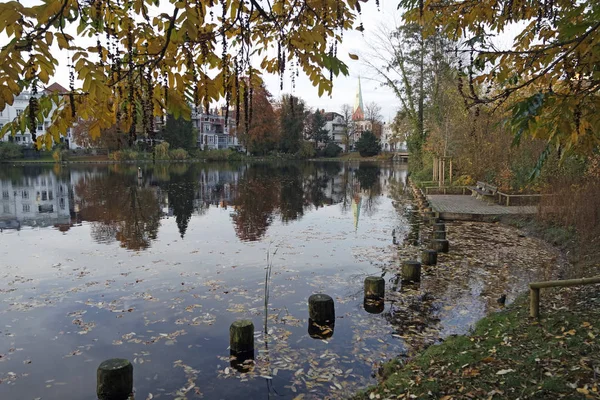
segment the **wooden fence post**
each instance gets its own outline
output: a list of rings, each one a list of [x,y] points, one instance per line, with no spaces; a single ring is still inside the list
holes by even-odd
[[[540,293],[540,289],[538,288],[530,288],[530,316],[535,319],[539,318],[539,309]]]

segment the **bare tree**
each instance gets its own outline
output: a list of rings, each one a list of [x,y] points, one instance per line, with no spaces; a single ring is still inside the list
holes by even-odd
[[[344,104],[341,106],[340,113],[343,120],[344,128],[342,140],[342,144],[343,144],[346,152],[348,152],[351,143],[352,123],[352,115],[353,111],[351,106],[348,104]]]
[[[373,124],[378,123],[382,123],[383,117],[381,113],[381,106],[374,102],[371,102],[365,105],[365,119],[369,121]]]

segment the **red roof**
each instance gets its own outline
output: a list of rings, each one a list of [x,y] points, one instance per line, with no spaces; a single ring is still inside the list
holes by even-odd
[[[55,82],[56,83],[52,83],[50,86],[46,87],[45,91],[55,93],[53,92],[66,93],[67,91],[67,89],[66,89],[59,84]]]

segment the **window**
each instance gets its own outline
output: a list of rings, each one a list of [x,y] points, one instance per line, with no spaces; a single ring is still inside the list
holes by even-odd
[[[23,110],[24,109],[16,109],[16,115],[19,116],[22,114]]]
[[[53,211],[53,206],[52,204],[48,205],[47,204],[45,205],[39,205],[38,207],[38,211],[41,213],[52,213]]]
[[[23,189],[22,194],[23,199],[28,199],[29,197],[29,192],[25,190],[24,191]]]
[[[43,131],[44,127],[43,124],[38,124],[37,126],[37,130],[39,131]]]
[[[30,205],[28,204],[24,204],[22,205],[23,211],[23,212],[27,213],[30,212]]]
[[[2,193],[2,198],[5,199],[9,199],[9,192],[8,190],[4,190]]]
[[[48,200],[47,196],[47,192],[46,191],[42,191],[42,201],[44,201]]]
[[[51,191],[48,192],[49,200],[53,200],[53,191],[49,190]]]
[[[66,209],[65,208],[65,202],[64,198],[60,198],[59,201],[59,205],[62,210]]]
[[[16,137],[16,141],[19,142],[21,141],[21,137]]]
[[[8,204],[4,204],[3,207],[3,213],[7,214],[10,213],[10,209]]]
[[[46,178],[41,178],[41,184],[42,186],[46,186]]]

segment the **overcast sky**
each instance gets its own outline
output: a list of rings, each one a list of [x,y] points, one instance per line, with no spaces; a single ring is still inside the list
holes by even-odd
[[[391,27],[401,19],[401,12],[396,10],[398,0],[380,0],[380,10],[378,11],[374,0],[362,4],[362,21],[365,29],[364,34],[357,31],[349,31],[344,33],[344,39],[342,45],[338,47],[338,57],[349,66],[349,75],[334,78],[333,89],[331,98],[326,94],[319,98],[317,90],[305,76],[300,73],[300,79],[296,78],[296,87],[293,93],[297,96],[303,98],[310,107],[339,112],[342,104],[350,104],[353,108],[360,74],[361,80],[363,99],[364,104],[375,102],[381,106],[385,122],[392,120],[399,107],[398,100],[389,88],[381,86],[376,80],[376,74],[364,64],[363,59],[373,49],[370,45],[374,40],[374,33],[381,25]],[[280,90],[279,76],[265,76],[267,87],[272,94],[277,97],[284,93],[292,93],[292,85],[289,79],[284,79],[284,89]],[[359,60],[355,61],[349,58],[348,53],[359,55]]]
[[[373,40],[373,33],[381,26],[393,27],[395,22],[400,20],[400,12],[395,9],[399,0],[380,0],[380,10],[373,0],[362,4],[362,14],[361,18],[365,29],[364,33],[356,31],[348,31],[344,33],[344,42],[338,46],[338,57],[348,65],[349,75],[335,78],[331,98],[325,93],[322,98],[318,96],[317,88],[312,85],[306,76],[300,70],[300,77],[296,78],[296,84],[294,90],[288,73],[284,80],[284,88],[280,91],[280,80],[278,75],[263,75],[268,89],[276,99],[285,93],[291,93],[303,99],[309,107],[339,112],[342,105],[347,104],[354,106],[359,74],[361,78],[363,99],[364,104],[375,102],[381,106],[383,119],[387,121],[392,120],[398,108],[398,101],[391,91],[374,80],[375,75],[364,63],[362,59],[370,49],[369,42]],[[57,56],[60,64],[55,76],[50,83],[56,81],[67,89],[69,84],[67,64],[68,56],[67,52],[63,51]],[[40,2],[39,0],[22,0],[23,5],[30,6]],[[8,40],[4,32],[0,37],[0,46],[4,45]],[[356,61],[349,58],[348,53],[357,54],[360,58]],[[89,41],[92,46],[95,42],[91,38],[80,39],[80,45],[84,41]],[[67,28],[68,33],[75,35],[75,26]],[[54,43],[55,53],[60,52]]]

